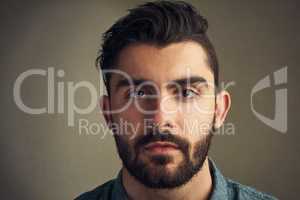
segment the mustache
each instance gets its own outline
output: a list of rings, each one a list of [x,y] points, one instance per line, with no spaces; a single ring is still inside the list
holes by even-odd
[[[140,138],[138,138],[135,145],[135,149],[137,150],[142,147],[150,143],[155,142],[169,142],[177,145],[179,149],[180,149],[185,152],[188,151],[189,146],[189,142],[186,140],[176,135],[171,133],[169,130],[164,130],[166,131],[156,131],[154,132],[152,131],[145,135],[140,136]]]

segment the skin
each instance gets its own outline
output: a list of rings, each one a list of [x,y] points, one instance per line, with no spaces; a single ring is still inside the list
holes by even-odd
[[[189,142],[191,146],[190,155],[193,153],[196,142],[202,140],[212,128],[218,129],[223,123],[230,107],[230,96],[228,92],[224,90],[218,92],[215,97],[214,88],[214,75],[208,63],[206,54],[204,50],[198,43],[191,41],[184,41],[186,42],[173,43],[163,47],[159,47],[149,44],[139,44],[131,45],[122,50],[117,63],[118,69],[128,74],[135,79],[143,79],[148,80],[155,84],[156,88],[155,92],[156,98],[149,100],[141,98],[151,94],[150,89],[143,89],[142,95],[138,95],[134,98],[140,107],[148,111],[156,111],[151,113],[142,112],[134,103],[129,103],[127,108],[120,112],[116,113],[105,112],[105,118],[108,125],[115,123],[120,123],[122,120],[137,126],[136,131],[127,131],[125,135],[119,136],[133,149],[134,140],[140,135],[144,133],[146,127],[137,125],[142,124],[145,119],[151,119],[155,125],[156,123],[160,130],[168,130]],[[212,179],[209,169],[207,156],[201,170],[185,184],[179,187],[168,189],[159,189],[147,187],[130,174],[128,170],[123,165],[122,172],[122,178],[124,187],[130,199],[148,200],[153,199],[170,199],[174,200],[185,199],[193,200],[208,199],[212,188]],[[116,86],[123,77],[116,75],[112,75],[110,82],[110,97],[104,95],[101,101],[101,106],[104,111],[111,111],[123,107],[128,101],[128,93],[129,87],[124,86],[117,89]],[[207,84],[203,83],[197,85],[186,87],[179,91],[169,87],[167,83],[178,79],[190,77],[191,76],[200,77],[206,80]],[[183,161],[183,156],[181,152],[176,150],[171,150],[165,153],[173,158],[171,162],[167,163],[164,167],[164,171],[172,174],[176,170],[179,163]],[[144,152],[139,154],[139,158],[148,164],[150,169],[154,172],[157,166],[150,161],[151,153]],[[189,129],[194,124],[199,126]]]

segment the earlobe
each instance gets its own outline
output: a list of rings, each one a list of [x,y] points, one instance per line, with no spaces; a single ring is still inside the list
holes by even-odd
[[[214,126],[217,129],[221,127],[221,126],[224,122],[231,105],[231,101],[230,94],[225,90],[221,90],[217,95],[216,101],[215,116],[216,118]]]

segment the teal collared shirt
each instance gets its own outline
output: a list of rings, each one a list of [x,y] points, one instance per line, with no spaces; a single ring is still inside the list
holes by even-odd
[[[213,161],[209,160],[210,171],[211,171],[213,182],[213,188],[212,192],[210,196],[210,200],[276,200],[276,198],[266,194],[258,191],[252,188],[233,181],[224,177],[218,169]],[[76,198],[75,200],[128,200],[126,192],[122,184],[121,169],[116,179],[111,180],[100,186],[91,191],[85,193]]]

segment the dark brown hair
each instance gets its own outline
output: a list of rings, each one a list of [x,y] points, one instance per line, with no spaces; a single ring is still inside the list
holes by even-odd
[[[110,77],[108,73],[103,73],[107,69],[112,69],[114,66],[122,49],[130,44],[139,43],[148,43],[163,47],[171,43],[181,42],[189,40],[197,42],[203,47],[207,54],[209,64],[214,74],[215,84],[217,87],[219,83],[218,68],[218,62],[215,50],[206,33],[208,26],[207,20],[190,4],[182,1],[156,1],[143,4],[133,9],[129,9],[129,13],[125,16],[121,18],[106,31],[103,35],[103,44],[96,61],[97,66],[102,68],[103,78],[109,93],[109,81]]]

